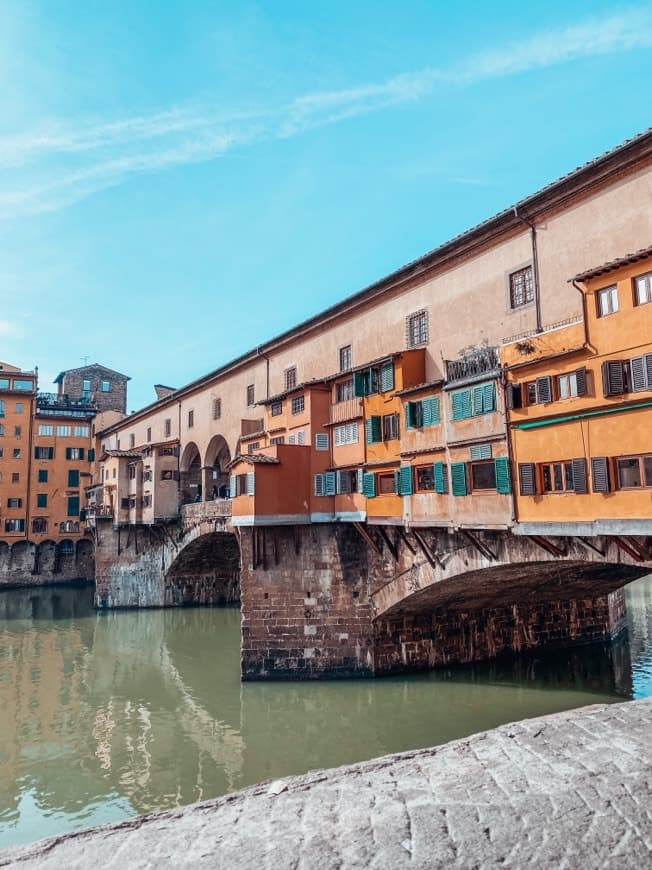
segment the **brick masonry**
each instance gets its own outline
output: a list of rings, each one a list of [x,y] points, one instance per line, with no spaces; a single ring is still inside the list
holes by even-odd
[[[50,540],[37,544],[21,540],[11,545],[0,541],[0,588],[47,585],[72,581],[92,581],[95,573],[93,542],[87,538],[71,542],[71,550],[59,543]]]

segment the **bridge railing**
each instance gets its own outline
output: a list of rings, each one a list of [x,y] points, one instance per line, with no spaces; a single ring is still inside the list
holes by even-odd
[[[222,498],[204,502],[199,502],[183,505],[181,508],[181,515],[184,523],[191,525],[197,523],[207,520],[230,517],[232,512],[231,505],[231,499]]]

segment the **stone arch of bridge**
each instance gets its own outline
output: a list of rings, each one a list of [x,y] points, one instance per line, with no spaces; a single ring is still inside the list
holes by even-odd
[[[203,489],[202,484],[202,467],[201,454],[199,448],[195,442],[191,441],[186,444],[181,455],[180,462],[180,485],[181,503],[186,504],[198,501],[201,501]]]
[[[233,532],[221,531],[210,531],[192,536],[179,551],[165,573],[163,580],[163,606],[178,606],[198,604],[211,605],[222,605],[238,603],[240,599],[240,572],[241,560],[240,547],[236,536]]]
[[[220,434],[214,434],[210,440],[204,454],[203,473],[203,489],[205,501],[228,497],[229,478],[228,465],[231,459],[231,453],[226,439]]]

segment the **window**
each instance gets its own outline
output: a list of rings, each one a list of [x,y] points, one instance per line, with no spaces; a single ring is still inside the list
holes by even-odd
[[[453,420],[463,419],[495,411],[495,386],[492,381],[463,390],[451,393],[452,416]]]
[[[5,433],[4,432],[4,425],[0,424],[0,437],[3,437]]]
[[[47,502],[48,496],[44,493],[37,493],[37,508],[43,508],[47,507]]]
[[[297,444],[300,445],[305,445],[305,430],[299,430],[297,433]]]
[[[6,519],[4,528],[6,533],[24,532],[25,524],[25,519]]]
[[[217,420],[221,418],[221,398],[214,398],[213,401],[213,420]]]
[[[359,435],[359,428],[357,422],[353,422],[344,424],[334,427],[333,432],[334,445],[335,447],[348,444],[358,443]],[[327,447],[321,449],[328,449]]]
[[[11,479],[12,484],[16,484],[20,482],[20,473],[18,472],[12,472]]]
[[[596,294],[597,316],[602,317],[618,312],[619,308],[618,295],[618,287],[615,285],[599,290]]]
[[[321,452],[329,450],[329,433],[315,433],[315,450]],[[344,426],[339,428],[345,428]],[[357,426],[356,431],[357,433]]]
[[[434,491],[435,487],[434,476],[434,465],[426,465],[428,466],[416,467],[416,487],[417,491]]]
[[[50,460],[54,458],[54,447],[40,447],[38,446],[34,448],[34,455],[35,459],[46,460]]]
[[[13,458],[18,460],[21,456],[21,449],[19,448],[14,448],[13,451]]]
[[[135,436],[133,433],[129,435],[129,448],[131,449],[135,447]]]
[[[587,373],[586,368],[581,368],[572,372],[557,376],[556,387],[557,385],[557,396],[559,400],[574,397],[583,396],[587,394]]]
[[[80,510],[80,499],[78,495],[73,496],[68,496],[67,501],[67,516],[79,516]]]
[[[379,392],[387,392],[394,389],[394,366],[392,361],[388,361],[379,367],[370,367],[369,369],[361,370],[355,372],[353,381],[354,385],[354,397],[360,397],[375,394]]]
[[[360,492],[362,483],[361,470],[350,470],[346,469],[335,472],[336,478],[336,494],[348,494]]]
[[[83,393],[87,396],[89,396],[91,391],[91,381],[87,379],[84,379],[82,383],[82,387]]]
[[[652,302],[652,272],[635,278],[635,305],[641,305]]]
[[[246,400],[247,406],[253,406],[255,403],[255,385],[252,384],[247,386],[246,391]]]
[[[284,373],[284,386],[286,391],[290,390],[295,388],[297,384],[297,371],[296,367],[291,367],[286,369]]]
[[[304,411],[305,405],[305,398],[302,394],[301,396],[293,397],[291,406],[292,408],[292,414],[296,414],[300,413]]]
[[[396,492],[395,473],[382,473],[378,475],[378,495],[395,494]]]
[[[533,274],[531,265],[509,274],[510,307],[513,309],[526,305],[534,301],[534,293]]]
[[[419,311],[411,314],[406,318],[406,346],[411,349],[428,343],[428,313],[425,308]]]
[[[47,483],[48,481],[48,470],[44,469],[39,469],[38,472],[38,482],[41,483]]]
[[[15,426],[14,429],[14,434],[16,438],[20,438],[22,434],[22,430],[20,426]]]
[[[284,444],[285,442],[285,436],[274,436],[276,437],[271,437],[270,442],[271,445],[277,445]]]
[[[417,401],[411,402],[407,402],[405,406],[405,416],[406,428],[410,429],[415,428],[429,427],[440,423],[440,401],[439,397],[430,397]]]
[[[134,480],[136,477],[136,465],[134,464],[130,464],[128,468],[128,476],[130,480]]]
[[[188,413],[188,428],[193,428],[194,426],[194,410],[189,410]]]
[[[541,486],[543,493],[573,491],[574,487],[572,461],[567,462],[547,463],[540,465]]]
[[[178,455],[178,448],[174,447],[160,447],[158,453],[161,456],[174,456]]]
[[[56,428],[56,433],[57,437],[71,437],[72,431],[72,427],[69,425],[58,425]]]
[[[66,448],[66,460],[84,460],[84,449],[75,447],[76,448]]]
[[[69,488],[79,488],[79,471],[71,468],[68,472],[68,484],[67,484]]]
[[[110,392],[111,388],[111,384],[109,381],[103,380],[101,383],[101,391],[105,393],[106,393]]]
[[[352,366],[352,348],[350,344],[339,349],[339,368],[340,372],[344,372],[350,370]]]
[[[652,455],[643,455],[616,459],[616,467],[618,484],[621,489],[646,488],[652,487]]]
[[[22,402],[19,402],[15,403],[15,413],[20,415],[23,411],[23,404]]]
[[[0,389],[9,389],[9,386],[10,382],[8,378],[0,378]]]
[[[372,416],[365,420],[365,433],[366,443],[369,444],[378,443],[382,441],[382,424],[380,416]]]
[[[0,400],[0,418],[4,418],[5,416],[5,402],[4,400]]]
[[[143,475],[143,481],[145,482],[149,482],[153,480],[153,476],[152,471],[150,468],[148,468],[144,470]]]
[[[22,498],[7,498],[7,508],[12,509],[18,509],[22,507]]]
[[[646,354],[641,356],[631,358],[629,362],[629,367],[631,379],[630,387],[633,392],[652,390],[652,354]]]
[[[168,438],[171,434],[171,418],[170,420],[169,418],[164,420],[164,436]]]
[[[54,426],[50,424],[39,424],[38,429],[38,436],[54,436]]]
[[[152,439],[152,431],[151,427],[148,427],[146,431],[146,440],[149,444],[150,443]]]
[[[13,382],[13,389],[23,391],[29,391],[33,390],[34,386],[34,382],[30,380],[16,380],[16,378]]]
[[[496,472],[493,460],[487,462],[474,462],[470,463],[471,477],[471,485],[473,490],[496,490]]]
[[[260,442],[256,442],[249,443],[247,449],[249,455],[253,454],[256,450],[260,449]]]
[[[278,416],[282,414],[283,404],[280,400],[271,404],[271,416],[273,417]]]
[[[383,416],[383,440],[386,441],[394,440],[398,439],[399,435],[398,414],[392,414]]]
[[[151,494],[148,494],[143,496],[142,502],[142,506],[145,508],[150,508],[152,505],[152,498]]]
[[[88,438],[90,433],[89,426],[74,426],[74,433],[75,437]]]
[[[161,471],[160,478],[162,480],[171,480],[175,479],[174,474],[172,469],[165,469]]]
[[[347,380],[336,384],[335,391],[335,400],[337,404],[354,398],[354,390],[353,379],[349,379]]]
[[[37,534],[43,534],[47,533],[48,529],[48,520],[45,518],[34,518],[31,525],[32,527],[32,533]]]

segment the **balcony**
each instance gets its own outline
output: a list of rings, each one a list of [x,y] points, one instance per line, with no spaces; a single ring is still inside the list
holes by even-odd
[[[77,534],[81,531],[79,521],[68,520],[60,523],[59,526],[59,532],[62,534]]]
[[[97,412],[97,408],[91,401],[89,397],[85,397],[77,399],[72,399],[68,394],[44,393],[37,393],[36,402],[37,414],[49,416],[55,416],[60,415],[65,416],[92,417]]]
[[[358,418],[363,416],[363,399],[356,397],[331,405],[330,410],[330,423],[338,423]]]
[[[460,359],[452,361],[446,360],[446,375],[448,383],[456,381],[464,380],[492,372],[500,369],[500,359],[499,352],[497,347],[482,346],[468,350]]]

